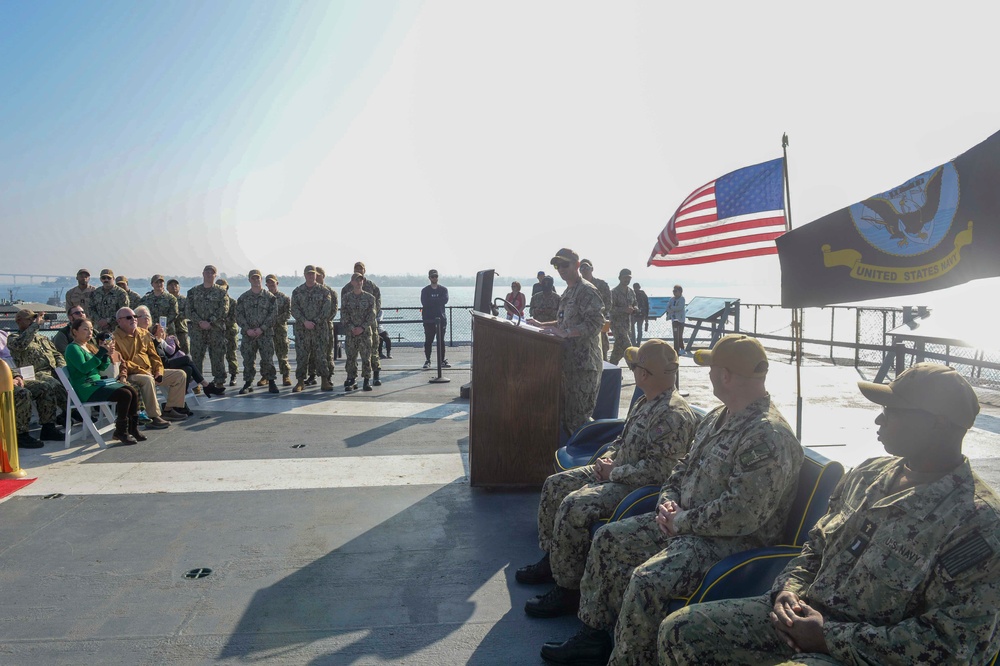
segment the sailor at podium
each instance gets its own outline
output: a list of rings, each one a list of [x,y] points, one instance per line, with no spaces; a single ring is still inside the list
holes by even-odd
[[[588,420],[593,412],[597,399],[603,365],[600,336],[605,323],[604,306],[597,288],[582,278],[579,271],[580,262],[578,254],[569,248],[562,248],[552,257],[551,263],[568,286],[561,296],[556,321],[542,322],[530,318],[527,323],[540,327],[542,331],[564,340],[563,369],[561,402],[562,428],[570,435]]]

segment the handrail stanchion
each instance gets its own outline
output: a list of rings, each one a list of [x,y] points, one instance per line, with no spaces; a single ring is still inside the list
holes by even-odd
[[[14,391],[13,376],[6,362],[0,361],[0,478],[22,478],[27,475],[26,471],[20,468],[18,451],[17,432],[15,420]]]
[[[431,383],[447,383],[451,381],[449,378],[443,377],[442,370],[442,364],[444,357],[444,346],[442,324],[442,317],[438,316],[435,321],[436,325],[436,330],[437,346],[436,350],[437,356],[437,376],[428,381]]]

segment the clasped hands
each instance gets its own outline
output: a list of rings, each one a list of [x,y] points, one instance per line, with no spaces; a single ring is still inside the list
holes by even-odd
[[[606,457],[596,460],[594,466],[594,472],[597,480],[602,482],[610,480],[610,475],[615,466],[614,460]]]
[[[661,532],[667,536],[676,536],[678,533],[675,523],[676,516],[681,512],[681,508],[675,501],[668,500],[657,506],[655,520]]]
[[[807,604],[792,591],[782,591],[776,596],[770,618],[776,631],[791,649],[801,653],[829,653],[823,629],[824,619],[821,613]]]

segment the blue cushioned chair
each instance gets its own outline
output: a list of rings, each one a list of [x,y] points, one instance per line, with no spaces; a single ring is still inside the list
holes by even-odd
[[[799,554],[811,528],[827,509],[829,498],[844,472],[843,465],[828,459],[811,449],[805,448],[797,489],[785,527],[780,545],[753,549],[732,555],[715,564],[706,575],[692,597],[674,599],[670,606],[671,612],[689,604],[720,599],[756,596],[767,592],[775,579],[789,561]],[[635,490],[620,502],[608,522],[614,521],[654,511],[661,487],[651,485]],[[596,533],[599,523],[591,531]]]
[[[778,575],[790,561],[799,555],[810,531],[820,517],[826,513],[830,496],[845,472],[840,463],[831,460],[806,447],[797,489],[786,523],[781,544],[749,550],[726,557],[711,568],[690,598],[673,599],[670,606],[671,612],[689,604],[725,599],[749,597],[767,593]]]
[[[610,444],[621,434],[624,428],[625,419],[597,419],[585,424],[575,431],[568,441],[565,446],[558,448],[555,454],[554,469],[559,472],[585,465],[591,464],[605,452]],[[636,386],[629,409],[644,392]]]

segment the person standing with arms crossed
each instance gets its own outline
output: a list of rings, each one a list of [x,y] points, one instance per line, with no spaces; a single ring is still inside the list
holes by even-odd
[[[684,330],[684,324],[686,316],[686,303],[683,294],[683,288],[679,285],[675,285],[673,289],[673,296],[668,300],[665,313],[668,319],[671,321],[674,340],[674,346],[679,356],[685,354],[683,338]]]

